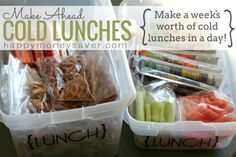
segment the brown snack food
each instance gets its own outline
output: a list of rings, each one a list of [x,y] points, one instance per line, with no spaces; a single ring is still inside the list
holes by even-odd
[[[83,58],[79,56],[74,57],[73,55],[62,60],[60,64],[53,58],[47,58],[41,59],[40,63],[40,72],[42,76],[48,85],[48,90],[49,94],[54,98],[52,99],[56,99],[60,101],[94,101],[94,100],[90,92],[86,77],[85,78],[84,66],[84,62],[85,62]]]
[[[94,105],[98,103],[106,102],[115,100],[118,96],[118,88],[115,80],[112,74],[112,66],[107,56],[103,53],[78,53],[78,54],[64,58],[60,62],[53,58],[44,58],[40,60],[39,64],[40,73],[44,80],[45,80],[48,87],[47,91],[51,98],[52,107],[56,110],[60,110],[76,108],[84,106],[89,106]]]
[[[37,82],[33,82],[33,80],[30,84],[30,88],[32,93],[32,97],[33,96],[39,99],[42,99],[45,93],[45,91],[44,84]]]
[[[84,75],[85,60],[83,56],[79,56],[73,57],[75,56],[70,56],[62,60],[59,66],[63,73],[66,80],[72,80],[76,78],[77,76]]]
[[[54,58],[46,57],[48,58],[44,58],[40,59],[39,64],[38,62],[40,69],[40,73],[41,75],[44,79],[46,81],[52,82],[56,80],[56,66],[57,62],[55,58]]]
[[[76,101],[58,101],[53,99],[52,101],[51,99],[51,103],[54,108],[52,108],[56,111],[60,111],[65,110],[78,108],[90,106],[96,105],[96,103],[95,102],[87,101],[78,101],[80,102]]]
[[[61,99],[66,100],[84,100],[89,101],[93,100],[93,98],[88,87],[88,83],[87,82],[82,75],[75,78],[75,79],[70,81],[66,83],[62,92],[59,98],[61,101]]]
[[[86,72],[85,72],[87,77],[90,89],[90,90],[92,94],[96,100],[97,103],[106,102],[115,100],[118,96],[118,91],[116,83],[114,77],[112,76],[111,69],[111,64],[108,59],[105,55],[104,53],[93,52],[92,54],[88,53],[84,54],[86,55],[87,66],[86,67]]]
[[[52,111],[52,107],[50,103],[49,104],[50,97],[48,97],[46,91],[44,83],[42,82],[31,81],[29,85],[31,92],[32,93],[30,97],[29,104],[28,103],[27,107],[31,113],[35,113],[48,112]]]
[[[45,82],[47,86],[47,92],[52,96],[56,98],[57,98],[61,95],[61,91],[63,88],[65,83],[61,76],[60,75],[57,69],[57,65],[58,63],[56,59],[52,57],[45,57],[47,58],[42,58],[38,63],[40,73]]]
[[[86,62],[83,55],[79,55],[81,56],[70,56],[62,60],[59,66],[62,72],[63,77],[66,82],[60,96],[59,97],[60,100],[72,100],[89,101],[93,101],[94,99],[91,94],[87,80],[84,69],[86,64]]]

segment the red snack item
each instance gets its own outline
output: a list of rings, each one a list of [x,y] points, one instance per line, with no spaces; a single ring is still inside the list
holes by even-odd
[[[34,63],[34,59],[33,56],[32,51],[28,50],[15,50],[13,53],[15,57],[19,59],[20,60],[25,64],[33,65],[32,64]]]
[[[207,92],[197,93],[197,94],[185,96],[180,98],[179,99],[183,106],[184,112],[184,116],[186,120],[194,121],[211,122],[227,122],[236,121],[236,117],[230,116],[229,113],[233,112],[233,108],[231,103],[230,102],[230,98],[221,96],[219,93],[213,91],[209,91]]]
[[[47,57],[54,57],[54,53],[53,50],[44,50],[44,56]]]

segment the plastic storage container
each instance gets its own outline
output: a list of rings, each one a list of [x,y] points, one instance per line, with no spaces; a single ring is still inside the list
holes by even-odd
[[[10,130],[18,155],[19,156],[56,156],[60,155],[67,156],[114,156],[118,151],[123,117],[123,113],[128,105],[132,102],[135,97],[135,91],[130,74],[126,57],[124,52],[110,52],[111,57],[114,62],[116,71],[119,88],[119,99],[115,101],[111,102],[88,107],[47,113],[10,116],[1,111],[0,114],[1,115],[0,119]]]
[[[125,122],[129,125],[131,129],[134,134],[134,139],[135,143],[139,148],[150,149],[220,149],[225,147],[229,145],[232,139],[236,133],[236,122],[211,123],[206,123],[199,121],[180,121],[166,123],[164,122],[149,122],[139,121],[133,118],[128,109],[127,109],[125,113]],[[220,90],[228,95],[232,98],[235,105],[235,92],[236,86],[234,77],[230,74],[234,74],[236,69],[233,65],[235,61],[235,54],[224,51],[221,59],[222,59],[221,63],[223,68],[224,74],[226,78],[221,85]],[[234,110],[236,107],[234,105]],[[235,110],[234,113],[235,116]]]
[[[135,99],[135,90],[128,65],[125,53],[120,51],[110,53],[111,57],[113,60],[117,76],[119,88],[119,99],[115,101],[84,108],[39,114],[30,114],[26,115],[10,116],[1,111],[0,112],[0,121],[4,123],[9,128],[18,156],[26,157],[27,156],[86,156],[113,156],[117,154],[119,146],[124,109]],[[9,1],[1,1],[0,5],[52,5],[56,6],[60,5],[64,6],[65,5],[111,5],[110,0],[100,0],[96,1],[92,0],[73,1],[71,0],[67,1],[63,0],[41,1],[36,0],[20,1],[13,0]],[[3,61],[4,58],[1,56],[0,60]]]
[[[236,122],[212,123],[206,123],[199,121],[179,121],[167,123],[168,122],[151,122],[139,121],[133,118],[133,117],[127,108],[125,115],[125,121],[130,127],[134,135],[134,141],[137,147],[145,149],[204,149],[220,149],[225,147],[229,145],[232,139],[236,133]],[[223,56],[220,65],[224,72],[224,76],[228,77],[223,81],[220,90],[229,95],[230,95],[234,102],[235,105],[236,101],[236,81],[234,75],[233,75],[236,71],[234,64],[236,60],[236,56],[233,51],[227,52],[217,52]],[[125,0],[119,5],[124,6],[138,6],[161,5],[163,1],[159,0],[149,0],[145,1],[133,0]],[[126,10],[124,10],[128,12],[122,12],[122,16],[126,16],[126,14],[133,14]],[[236,109],[236,106],[233,107]]]

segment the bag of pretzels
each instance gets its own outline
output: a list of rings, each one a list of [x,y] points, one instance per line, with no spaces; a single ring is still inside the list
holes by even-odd
[[[118,87],[116,79],[112,72],[113,68],[112,63],[104,52],[92,51],[94,52],[78,52],[73,54],[75,55],[62,58],[61,60],[57,60],[54,58],[47,58],[41,59],[38,66],[40,73],[42,77],[46,82],[48,92],[53,99],[59,101],[66,102],[70,101],[87,102],[91,104],[95,104],[100,103],[107,102],[115,100],[118,96]]]
[[[74,52],[73,55],[59,58],[57,57],[43,57],[36,62],[38,69],[33,68],[26,64],[25,64],[10,54],[9,61],[9,65],[10,69],[9,73],[10,95],[10,113],[14,115],[19,114],[36,113],[49,112],[84,107],[112,101],[116,100],[119,95],[119,91],[117,81],[114,72],[114,68],[112,60],[107,53],[96,51],[86,52],[80,51],[82,52]]]

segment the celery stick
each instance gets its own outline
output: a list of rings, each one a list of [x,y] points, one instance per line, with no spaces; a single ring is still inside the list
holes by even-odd
[[[144,93],[141,91],[137,91],[137,94],[135,102],[136,106],[136,119],[141,121],[145,121],[144,104]]]
[[[162,101],[161,103],[160,101],[159,106],[160,120],[160,122],[164,122],[165,121],[164,114],[164,109],[165,105]]]
[[[176,113],[175,108],[173,104],[169,102],[164,102],[165,106],[165,120],[168,122],[174,122],[175,120]]]
[[[145,103],[145,117],[146,121],[151,121],[151,105],[149,103]]]
[[[159,103],[157,102],[152,102],[151,107],[151,115],[152,119],[151,117],[152,121],[156,122],[160,122],[160,118],[159,107]]]
[[[145,115],[145,120],[147,121],[151,121],[151,108],[150,101],[151,103],[150,99],[149,101],[150,97],[145,95],[144,97],[144,101]]]

